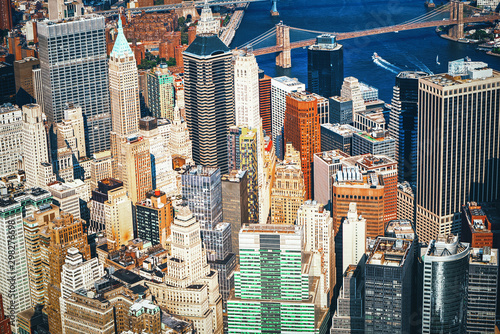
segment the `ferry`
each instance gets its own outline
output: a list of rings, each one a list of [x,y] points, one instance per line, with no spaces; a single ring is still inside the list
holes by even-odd
[[[375,51],[372,56],[373,61],[374,60],[380,58],[380,57]]]

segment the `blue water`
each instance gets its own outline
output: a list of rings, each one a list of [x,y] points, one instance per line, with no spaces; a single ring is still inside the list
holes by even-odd
[[[492,68],[500,70],[500,58],[487,55],[483,52],[475,50],[476,46],[449,41],[441,38],[435,32],[435,27],[417,30],[386,34],[340,41],[344,46],[344,76],[353,76],[366,83],[379,89],[379,97],[389,103],[397,70],[429,70],[435,73],[446,73],[448,61],[468,56],[474,60],[488,62]],[[392,0],[386,1],[370,0],[282,0],[278,3],[279,17],[271,17],[269,12],[271,4],[267,1],[250,4],[232,43],[231,47],[237,47],[268,30],[281,20],[289,26],[313,30],[331,32],[343,32],[361,30],[401,23],[426,13],[423,0]],[[283,70],[275,66],[275,54],[257,56],[258,66],[271,76],[287,75],[294,77],[307,84],[307,50],[295,48],[292,52],[292,68]],[[375,64],[371,57],[374,51],[393,66],[383,63],[386,68]],[[315,34],[291,32],[291,40],[314,38]],[[259,45],[266,46],[275,43],[274,37]],[[441,65],[436,64],[437,54]]]

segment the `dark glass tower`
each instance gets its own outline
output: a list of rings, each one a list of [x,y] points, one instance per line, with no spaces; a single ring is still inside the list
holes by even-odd
[[[316,37],[316,43],[308,48],[308,91],[318,94],[324,97],[330,97],[340,95],[341,88],[344,78],[343,55],[343,46],[337,43],[334,35],[324,34]]]
[[[389,126],[389,131],[392,137],[396,139],[396,158],[398,161],[398,167],[399,173],[398,177],[400,182],[407,181],[414,186],[416,182],[417,150],[418,120],[418,79],[428,75],[424,72],[404,71],[397,75],[395,85],[393,89],[393,96],[391,104],[391,108]]]
[[[200,165],[219,168],[222,174],[228,173],[228,160],[227,137],[229,127],[235,124],[232,54],[229,48],[214,34],[200,34],[183,53],[184,70],[185,106],[186,118],[192,144],[193,160]]]

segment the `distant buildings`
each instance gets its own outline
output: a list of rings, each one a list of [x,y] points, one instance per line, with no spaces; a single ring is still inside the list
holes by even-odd
[[[440,333],[444,331],[451,333],[465,333],[467,312],[467,292],[469,260],[470,249],[469,244],[458,242],[458,237],[451,235],[439,237],[437,240],[431,240],[427,249],[422,249],[423,273],[423,297],[422,320],[422,333],[427,334]]]
[[[226,137],[229,127],[235,125],[234,106],[234,78],[232,62],[232,54],[227,46],[214,34],[200,34],[199,30],[197,37],[183,53],[183,58],[185,71],[184,78],[185,98],[186,118],[193,149],[193,159],[195,163],[205,166],[220,168],[222,174],[228,173],[228,155]]]
[[[308,81],[307,86],[309,91],[320,95],[327,98],[338,94],[339,96],[344,76],[343,51],[343,46],[338,44],[334,35],[324,34],[316,37],[316,43],[308,48]]]
[[[416,206],[416,224],[418,237],[424,242],[449,233],[460,234],[460,216],[461,207],[466,201],[489,202],[499,198],[500,164],[492,162],[500,158],[500,141],[491,141],[491,133],[497,133],[500,126],[496,104],[493,96],[497,93],[500,82],[500,73],[489,68],[485,62],[466,62],[462,59],[449,64],[450,73],[424,77],[419,79],[419,119],[418,148],[422,154],[418,154]],[[470,106],[457,102],[475,98],[485,99],[483,103],[477,103]],[[432,184],[441,184],[441,187],[428,187]],[[468,79],[455,79],[457,75]],[[481,123],[487,119],[492,121]],[[462,116],[456,118],[457,113]]]
[[[312,180],[313,165],[312,167],[314,153],[321,152],[320,125],[317,110],[317,99],[311,94],[304,92],[293,92],[286,96],[286,108],[284,124],[284,137],[287,144],[291,143],[296,150],[300,153],[300,157],[301,169],[304,176],[304,185],[306,192],[306,199],[313,199],[313,178]]]

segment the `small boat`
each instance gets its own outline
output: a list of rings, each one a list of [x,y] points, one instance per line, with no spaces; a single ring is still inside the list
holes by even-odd
[[[380,58],[380,57],[375,51],[372,56],[373,61],[374,60]]]
[[[436,64],[439,65],[440,65],[439,58],[439,57],[437,54],[436,60]]]
[[[396,30],[395,33],[399,33],[400,32]]]

